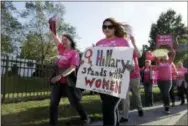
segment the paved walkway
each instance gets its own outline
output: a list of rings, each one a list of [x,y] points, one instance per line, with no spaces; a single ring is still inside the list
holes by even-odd
[[[180,102],[176,102],[176,106],[171,108],[171,110],[170,108],[171,114],[167,115],[165,115],[163,111],[164,109],[162,105],[161,104],[150,107],[144,108],[144,117],[139,117],[137,111],[135,110],[131,111],[129,115],[129,120],[127,123],[123,123],[120,125],[174,125],[178,123],[180,126],[180,124],[181,122],[185,123],[187,122],[187,118],[186,118],[184,116],[185,116],[188,111],[188,105],[186,104],[182,106],[178,105],[180,104]],[[102,125],[102,122],[100,121],[92,124],[93,126],[96,125]],[[183,121],[180,122],[180,119],[183,117],[184,117],[184,118]],[[186,125],[188,125],[187,123]]]
[[[178,125],[185,125],[183,126],[188,125],[188,112],[175,124]]]

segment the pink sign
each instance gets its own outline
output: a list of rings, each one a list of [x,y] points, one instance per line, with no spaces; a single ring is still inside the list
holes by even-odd
[[[169,45],[171,48],[173,45],[173,36],[171,35],[157,35],[156,39],[156,43],[157,47],[160,47],[162,45]]]
[[[156,84],[157,84],[158,76],[158,72],[156,71],[154,71],[154,76],[153,83]]]

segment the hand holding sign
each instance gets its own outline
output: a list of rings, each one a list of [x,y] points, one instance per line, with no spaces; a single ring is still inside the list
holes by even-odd
[[[51,31],[56,35],[56,26],[57,16],[56,15],[52,17],[49,19],[49,26]]]
[[[157,49],[156,49],[152,52],[156,57],[160,57],[168,55],[168,53],[171,49],[172,48],[174,47],[174,40],[172,35],[157,35],[156,39],[156,43]]]

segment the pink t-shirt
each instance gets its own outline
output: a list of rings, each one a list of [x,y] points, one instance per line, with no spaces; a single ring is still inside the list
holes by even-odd
[[[96,46],[111,47],[120,47],[124,46],[129,47],[129,45],[127,41],[124,37],[118,37],[120,38],[107,39],[103,39],[96,43]],[[130,77],[133,78],[139,78],[140,76],[140,69],[138,64],[138,60],[136,56],[136,53],[133,54],[134,66],[134,70],[135,71],[131,72]]]
[[[150,79],[150,68],[148,67],[147,66],[144,70],[144,81],[149,81]]]
[[[177,79],[185,79],[184,75],[186,75],[184,74],[188,72],[188,69],[187,69],[183,67],[181,68],[177,68],[177,70],[178,74]]]
[[[174,64],[172,64],[172,80],[176,80],[177,79],[176,72],[176,68]]]
[[[152,79],[152,80],[155,80],[156,77],[155,76],[157,75],[155,73],[156,72],[156,67],[155,66],[150,66],[150,67],[149,66],[148,67],[143,68],[144,69],[144,81],[148,81]],[[152,75],[150,75],[150,69],[152,70]],[[152,78],[150,76],[152,76]],[[151,68],[150,68],[151,67]]]
[[[58,66],[59,67],[63,68],[64,67],[69,67],[73,65],[78,66],[79,66],[80,58],[78,52],[75,50],[65,50],[64,46],[62,45],[64,44],[59,44],[58,47],[59,56],[58,57],[56,63]],[[64,83],[65,82],[66,82],[65,78],[61,78],[60,82]]]
[[[133,59],[134,63],[133,61],[134,65],[134,69],[133,72],[130,73],[130,78],[133,79],[140,78],[140,70],[139,66],[138,59],[135,52],[133,54]]]
[[[158,80],[172,80],[172,63],[173,62],[169,61],[164,63],[161,62],[159,63],[158,68]]]
[[[118,37],[111,39],[106,39],[106,38],[101,40],[96,43],[96,46],[109,47],[116,47],[129,46],[128,41],[127,43],[127,39],[126,41],[123,37],[116,38]]]

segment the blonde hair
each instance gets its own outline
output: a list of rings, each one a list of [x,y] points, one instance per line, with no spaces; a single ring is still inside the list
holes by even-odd
[[[178,67],[183,66],[183,65],[182,61],[178,61],[180,62],[177,62],[177,65]]]
[[[161,59],[166,60],[170,59],[169,58],[169,56],[167,54],[163,56],[162,55]]]

